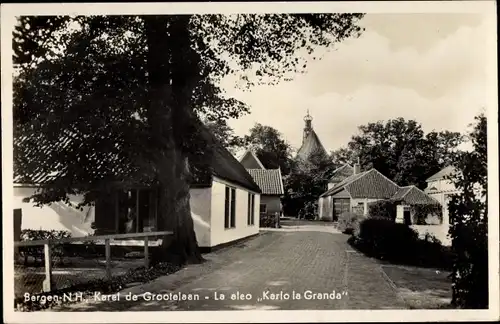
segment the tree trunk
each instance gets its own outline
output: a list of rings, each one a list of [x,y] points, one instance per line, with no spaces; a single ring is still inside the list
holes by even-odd
[[[194,68],[185,66],[191,63],[182,56],[191,50],[188,30],[189,16],[144,16],[148,50],[147,62],[149,85],[149,97],[148,118],[151,129],[152,139],[151,147],[156,176],[159,183],[159,207],[158,214],[159,230],[170,230],[174,232],[173,241],[165,237],[162,247],[152,254],[152,264],[164,261],[174,262],[179,264],[190,263],[198,263],[203,261],[196,239],[189,201],[190,193],[188,155],[183,145],[183,132],[187,130],[193,116],[190,104],[192,92],[192,74],[188,72]]]

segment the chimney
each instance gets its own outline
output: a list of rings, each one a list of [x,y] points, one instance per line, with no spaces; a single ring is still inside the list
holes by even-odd
[[[359,174],[361,171],[361,169],[359,157],[358,156],[357,162],[354,166],[354,174]]]

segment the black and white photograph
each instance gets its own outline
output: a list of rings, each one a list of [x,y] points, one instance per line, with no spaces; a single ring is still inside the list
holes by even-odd
[[[2,4],[2,155],[4,320],[10,323],[75,322],[249,322],[395,321],[498,320],[499,284],[497,29],[495,1],[353,2],[170,3]]]

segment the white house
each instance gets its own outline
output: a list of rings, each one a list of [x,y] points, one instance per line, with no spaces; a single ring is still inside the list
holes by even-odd
[[[399,190],[399,186],[375,169],[371,169],[367,171],[361,171],[358,162],[353,168],[348,165],[343,166],[335,171],[329,181],[328,190],[319,197],[318,206],[319,204],[319,219],[336,221],[342,213],[352,211],[364,215],[368,215],[368,204],[375,201],[392,198]]]
[[[426,193],[430,196],[439,201],[442,206],[443,210],[443,224],[449,224],[449,220],[448,203],[452,195],[461,193],[447,177],[452,176],[455,171],[454,167],[450,166],[444,168],[435,174],[430,177],[426,180],[427,186],[424,191]]]
[[[58,202],[38,208],[32,202],[24,202],[25,198],[32,196],[38,187],[43,185],[52,179],[50,175],[37,174],[30,177],[37,180],[28,184],[15,179],[14,188],[14,208],[22,209],[21,229],[64,230],[71,232],[74,237],[82,237],[90,234],[158,231],[158,197],[156,188],[139,185],[128,188],[120,188],[111,192],[102,194],[94,206],[80,210],[75,207],[84,197],[71,195],[69,204]],[[215,144],[210,165],[210,177],[192,184],[190,191],[190,204],[194,227],[199,246],[205,249],[209,249],[257,234],[259,230],[259,218],[258,209],[261,190],[252,177],[241,164],[206,131],[204,135],[210,141]]]

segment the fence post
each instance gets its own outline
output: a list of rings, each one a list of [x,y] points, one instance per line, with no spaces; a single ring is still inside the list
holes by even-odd
[[[145,236],[144,239],[144,264],[146,269],[150,268],[149,267],[149,240],[148,236]]]
[[[111,260],[110,241],[109,237],[108,239],[105,239],[105,254],[106,262],[105,260],[106,270],[106,279],[110,280],[112,276],[111,275],[111,263],[110,265]]]
[[[50,292],[52,289],[52,263],[51,246],[50,241],[46,241],[48,242],[44,244],[44,248],[45,270],[45,279],[43,282],[43,291],[46,292]]]

